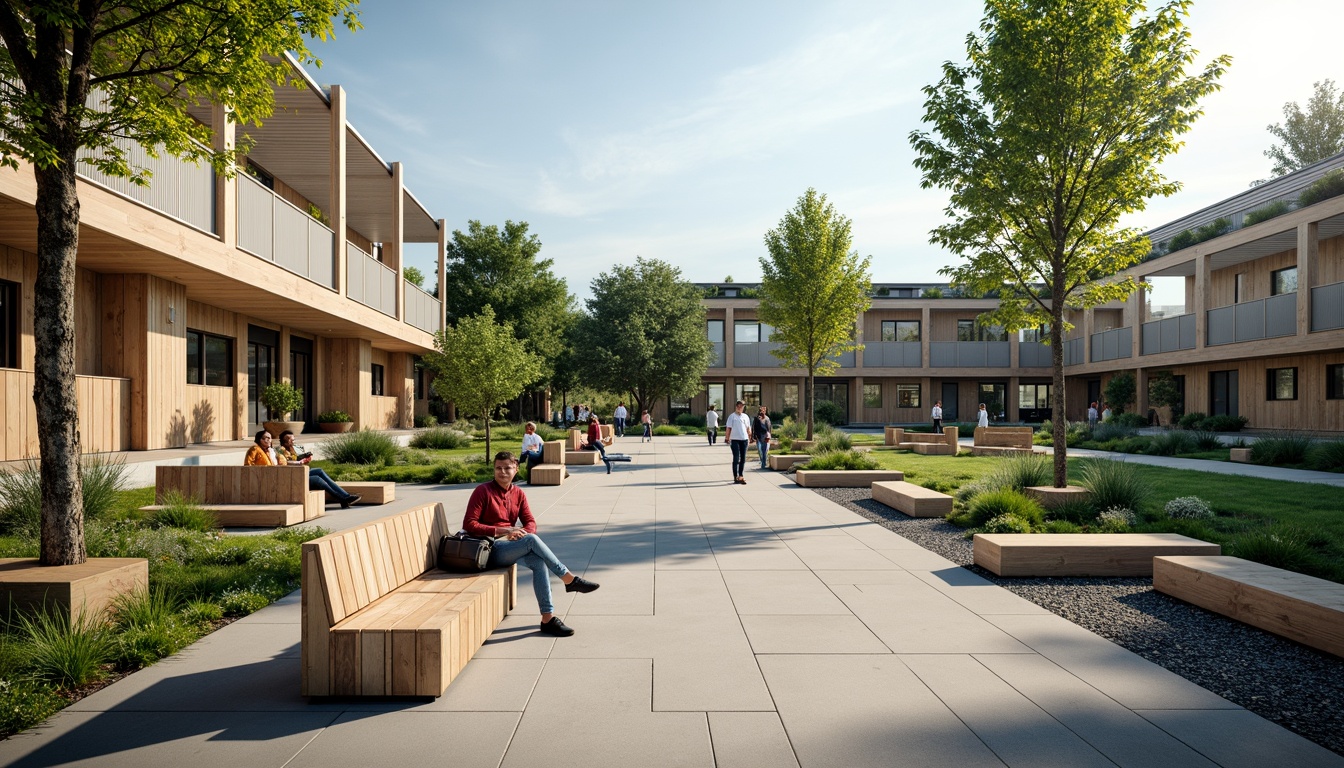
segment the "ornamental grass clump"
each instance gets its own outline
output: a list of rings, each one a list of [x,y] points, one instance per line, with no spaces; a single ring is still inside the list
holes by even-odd
[[[1195,438],[1189,431],[1172,430],[1153,436],[1150,441],[1147,452],[1151,455],[1168,456],[1185,453],[1194,453],[1198,448],[1198,444]]]
[[[1198,449],[1202,451],[1211,451],[1222,447],[1221,441],[1215,432],[1201,429],[1189,433],[1195,442]]]
[[[1080,483],[1090,491],[1089,502],[1098,509],[1122,508],[1132,510],[1139,509],[1151,494],[1151,488],[1141,477],[1137,466],[1123,461],[1103,459],[1096,459],[1086,462],[1081,471]]]
[[[1173,499],[1166,504],[1164,508],[1167,517],[1176,520],[1206,521],[1214,518],[1214,512],[1207,502],[1198,496],[1187,496]]]
[[[335,463],[342,464],[377,465],[387,465],[395,461],[400,449],[396,442],[390,437],[382,432],[367,429],[342,435],[323,443],[323,452],[326,458]]]
[[[144,589],[118,596],[114,602],[113,617],[117,631],[115,660],[121,669],[133,669],[149,665],[162,658],[171,655],[195,640],[199,635],[199,627],[190,625],[179,612],[179,602],[173,594],[161,587],[150,590]]]
[[[835,450],[816,454],[804,465],[797,466],[797,469],[814,470],[872,470],[878,468],[878,463],[865,454],[851,450]]]
[[[58,611],[41,611],[33,615],[19,614],[17,622],[18,631],[26,646],[26,668],[34,679],[66,688],[79,687],[103,678],[106,674],[104,666],[113,660],[116,648],[115,637],[106,625],[80,613],[71,620]]]
[[[658,425],[653,428],[651,434],[654,436],[678,436],[682,434],[680,429],[674,426],[668,425]]]
[[[816,430],[815,441],[807,453],[814,455],[838,451],[849,451],[854,447],[850,435],[842,431],[831,428]]]
[[[954,514],[948,521],[964,527],[982,528],[991,519],[1004,515],[1016,517],[1028,522],[1033,527],[1042,525],[1044,521],[1044,510],[1037,502],[1014,490],[1002,489],[983,492],[972,499],[961,514]]]
[[[1253,463],[1265,465],[1293,465],[1306,463],[1313,441],[1305,435],[1293,432],[1285,432],[1275,435],[1259,438],[1250,446],[1250,458]]]
[[[1091,431],[1091,440],[1102,443],[1114,440],[1123,440],[1137,435],[1137,429],[1114,422],[1106,422],[1095,425]]]
[[[186,496],[174,489],[165,494],[163,506],[153,517],[149,523],[155,527],[167,527],[199,531],[211,531],[219,528],[218,521],[214,513],[200,504],[194,497]]]
[[[1317,442],[1308,453],[1307,463],[1312,469],[1320,471],[1344,471],[1344,441]]]
[[[1317,557],[1309,542],[1308,535],[1299,530],[1288,527],[1279,527],[1272,530],[1262,530],[1247,532],[1235,537],[1229,547],[1229,555],[1279,568],[1299,572],[1306,572],[1312,570]]]
[[[18,468],[10,471],[0,470],[0,523],[6,531],[19,536],[35,538],[39,535],[41,526],[41,503],[40,468],[38,460],[29,458]],[[99,519],[116,508],[119,495],[126,487],[127,471],[123,460],[119,458],[107,459],[94,456],[82,459],[80,469],[83,491],[83,512],[87,520]]]
[[[411,448],[431,450],[445,450],[463,448],[471,445],[473,441],[472,436],[447,427],[435,427],[419,432],[413,436],[409,444]],[[505,439],[496,432],[496,438]]]

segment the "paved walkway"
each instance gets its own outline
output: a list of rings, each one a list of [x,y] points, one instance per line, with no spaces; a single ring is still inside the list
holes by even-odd
[[[0,743],[0,764],[27,766],[412,766],[769,766],[1343,766],[1344,759],[1064,620],[773,473],[748,472],[749,486],[728,484],[728,449],[687,437],[621,441],[618,448],[637,457],[608,476],[600,467],[576,467],[563,487],[528,489],[545,539],[572,568],[604,585],[591,595],[558,594],[557,608],[578,633],[562,640],[538,635],[535,602],[526,588],[517,608],[442,698],[431,701],[306,701],[299,696],[299,600],[297,593],[79,702],[39,728]],[[429,499],[441,501],[455,514],[463,508],[469,488],[401,488],[396,505],[333,512],[326,525],[344,528]]]

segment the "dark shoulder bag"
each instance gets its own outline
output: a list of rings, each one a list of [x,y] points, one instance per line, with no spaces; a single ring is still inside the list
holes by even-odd
[[[438,556],[439,569],[450,572],[473,573],[485,571],[493,549],[493,540],[488,538],[475,538],[461,531],[453,535],[445,535],[441,540]]]

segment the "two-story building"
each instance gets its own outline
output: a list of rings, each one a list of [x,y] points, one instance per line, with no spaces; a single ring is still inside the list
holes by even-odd
[[[269,417],[259,395],[269,382],[285,378],[306,391],[306,404],[292,419],[312,422],[322,410],[346,410],[361,428],[407,427],[426,406],[424,385],[414,361],[433,347],[433,333],[443,326],[443,284],[433,296],[403,278],[406,243],[435,243],[442,275],[446,228],[406,189],[402,164],[383,160],[347,121],[347,98],[340,86],[321,87],[292,60],[288,61],[304,88],[276,87],[277,112],[261,126],[246,129],[254,143],[233,178],[167,155],[154,159],[128,142],[133,160],[154,173],[147,188],[80,167],[81,232],[77,260],[77,380],[82,447],[87,452],[154,449],[248,437]],[[30,166],[0,170],[0,461],[38,455],[33,389],[36,186]],[[194,110],[193,117],[212,128],[216,148],[234,147],[235,130],[221,105]]]

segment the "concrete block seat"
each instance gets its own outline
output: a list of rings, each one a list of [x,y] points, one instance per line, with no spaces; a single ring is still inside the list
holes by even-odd
[[[325,492],[309,490],[307,465],[280,466],[156,466],[155,504],[140,508],[142,512],[153,515],[162,509],[171,492],[192,500],[213,512],[220,525],[227,527],[284,527],[320,518],[325,514]]]
[[[903,480],[903,472],[896,470],[813,470],[799,469],[794,474],[794,480],[797,485],[810,488],[827,487],[867,488],[874,482]]]
[[[302,548],[301,694],[307,696],[440,696],[516,602],[516,566],[473,574],[448,573],[435,569],[440,539],[451,531],[443,505],[435,502],[305,543]]]
[[[1250,561],[1228,556],[1160,556],[1153,560],[1153,581],[1155,590],[1325,652],[1344,657],[1344,585]]]
[[[596,451],[580,450],[574,450],[572,451],[566,451],[564,455],[564,464],[569,465],[586,466],[597,465],[600,461],[600,456]]]
[[[1231,448],[1229,460],[1232,462],[1243,463],[1251,463],[1251,448]]]
[[[1032,441],[1034,431],[1029,427],[976,427],[974,433],[972,451],[973,455],[981,456],[988,455],[1001,455],[1011,453],[1030,453],[1036,451]]]
[[[898,510],[911,517],[930,518],[943,517],[953,511],[953,497],[906,481],[884,481],[871,483],[872,498],[876,501]]]
[[[1220,555],[1219,545],[1176,534],[1162,533],[1074,534],[1036,534],[975,534],[973,542],[974,563],[1000,576],[1012,577],[1091,576],[1137,577],[1153,575],[1153,557],[1171,555]]]
[[[367,505],[380,505],[395,501],[395,483],[386,481],[368,481],[352,482],[338,481],[338,485],[349,493],[360,496],[360,500],[355,504],[360,506]]]
[[[768,465],[771,470],[782,471],[788,470],[795,465],[809,461],[812,457],[807,454],[769,454],[767,458]]]

